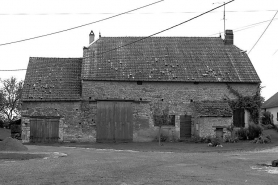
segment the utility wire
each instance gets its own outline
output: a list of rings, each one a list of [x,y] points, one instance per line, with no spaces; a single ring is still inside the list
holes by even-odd
[[[217,8],[214,8],[199,15],[185,21],[170,27],[161,31],[155,33],[146,37],[144,37],[140,39],[134,41],[120,46],[103,52],[97,55],[101,55],[118,49],[125,47],[129,45],[134,44],[140,41],[144,40],[161,33],[169,30],[179,26],[190,21],[195,19],[212,11],[226,5],[227,4],[228,4],[234,1],[235,0],[232,0],[228,2],[216,7]]]
[[[212,9],[201,14],[192,18],[180,23],[168,28],[153,34],[146,37],[144,37],[135,41],[129,43],[124,45],[122,45],[118,47],[105,51],[97,55],[102,55],[109,52],[125,47],[129,45],[134,44],[137,42],[144,40],[161,33],[167,31],[183,24],[190,21],[195,19],[212,11],[221,7],[234,1],[236,0],[232,0],[226,3],[224,3],[224,4]],[[26,70],[25,68],[24,70]],[[1,69],[0,71],[2,71]],[[16,71],[15,69],[14,71]]]
[[[116,14],[112,12],[108,12],[90,13],[79,13],[81,12],[73,13],[69,13],[63,12],[65,13],[33,13],[35,14],[27,13],[0,13],[0,15],[17,15],[21,16],[30,15],[40,15],[44,16],[45,15],[88,15],[105,14]],[[131,13],[126,13],[129,14],[178,14],[195,13],[201,13],[203,12],[193,11],[188,11],[184,12],[159,12],[155,13],[151,12]],[[276,10],[245,10],[239,11],[233,10],[229,10],[225,12],[234,13],[248,13],[265,12],[269,12],[278,11]],[[214,12],[210,12],[213,13],[218,13],[221,11],[216,11]]]
[[[276,15],[278,12],[278,11],[277,11],[270,22],[266,28],[257,41],[253,46],[249,52],[248,53],[249,55],[250,53],[259,41],[266,31],[274,19]]]
[[[235,33],[236,32],[242,31],[246,29],[252,28],[261,24],[271,21],[271,20],[265,20],[267,21],[263,21],[255,23],[241,27],[240,27],[233,29]],[[211,36],[218,35],[219,33],[223,33],[223,32],[220,32],[213,34],[207,36]],[[272,20],[276,20],[278,19],[278,18],[276,18]]]
[[[82,27],[96,23],[100,22],[117,17],[121,15],[141,9],[147,7],[161,2],[165,0],[159,0],[161,1],[157,1],[153,3],[142,6],[138,8],[134,9],[118,14],[96,21],[85,24],[78,26],[74,27],[59,31],[53,32],[51,33],[38,36],[29,38],[16,41],[0,44],[0,46],[1,46],[17,43],[30,40],[39,38],[48,36],[64,32],[68,31]]]

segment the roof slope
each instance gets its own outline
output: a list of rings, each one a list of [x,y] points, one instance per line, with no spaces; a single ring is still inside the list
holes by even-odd
[[[231,117],[233,114],[231,109],[228,103],[229,102],[217,101],[203,101],[201,102],[193,102],[193,105],[198,116],[215,117]]]
[[[260,80],[248,56],[234,45],[225,45],[222,39],[217,37],[152,37],[103,54],[101,53],[135,41],[144,37],[102,37],[84,50],[84,63],[82,71],[82,78],[90,80],[120,80],[143,81],[166,81],[199,82],[253,82],[258,83]]]
[[[81,72],[82,58],[52,58],[30,57],[29,62],[25,78],[23,90],[23,101],[27,101],[44,100],[46,101],[51,100],[71,100],[80,99],[81,93]]]
[[[269,108],[278,107],[278,91],[276,94],[271,97],[265,102],[263,103],[262,108]]]

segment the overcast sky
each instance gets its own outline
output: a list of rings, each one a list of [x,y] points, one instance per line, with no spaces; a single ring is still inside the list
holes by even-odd
[[[89,45],[89,33],[92,29],[98,37],[100,31],[102,36],[147,36],[184,21],[220,5],[224,1],[210,0],[164,0],[164,1],[143,9],[98,23],[89,25],[81,28],[45,37],[23,42],[7,45],[0,46],[0,70],[17,69],[26,69],[28,64],[29,57],[82,57],[83,47]],[[109,17],[157,1],[155,0],[45,0],[0,0],[0,44],[20,40],[70,28]],[[263,89],[262,95],[267,99],[278,91],[278,13],[260,40],[251,52],[250,51],[253,46],[264,31],[278,9],[278,0],[236,0],[226,6],[226,29],[230,29],[234,30],[234,44],[242,50],[246,50],[262,82]],[[222,7],[212,12],[180,26],[158,35],[159,36],[165,36],[205,37],[210,36],[218,37],[220,32],[224,30],[223,12],[224,8]],[[20,71],[6,72],[0,71],[0,78],[3,79],[13,76],[23,80],[25,76],[25,71]]]

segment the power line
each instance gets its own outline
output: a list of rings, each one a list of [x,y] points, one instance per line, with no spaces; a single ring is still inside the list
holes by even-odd
[[[226,5],[227,4],[228,4],[234,1],[235,0],[232,0],[219,6],[203,13],[199,15],[187,20],[175,25],[161,31],[155,33],[146,37],[144,37],[140,39],[134,41],[120,46],[103,52],[97,55],[101,55],[106,53],[109,52],[125,47],[129,45],[134,44],[138,42],[149,38],[156,35],[164,32],[179,26],[190,21],[195,19],[212,11]]]
[[[236,32],[243,31],[243,30],[251,28],[267,22],[271,21],[271,19],[269,20],[263,21],[255,23],[241,27],[240,27],[233,29],[235,33]],[[220,32],[213,34],[207,36],[211,36],[218,35],[219,33],[223,33],[223,32]],[[274,19],[272,20],[277,20],[278,18]]]
[[[11,44],[17,43],[30,40],[39,38],[48,36],[64,32],[68,31],[82,27],[96,23],[100,22],[117,17],[121,15],[141,9],[147,7],[161,2],[165,0],[159,0],[161,1],[157,1],[153,3],[145,5],[141,7],[134,9],[118,14],[96,21],[89,23],[74,27],[59,31],[53,32],[51,33],[38,36],[25,39],[11,42],[0,44],[0,46]]]
[[[173,26],[163,30],[155,33],[146,37],[144,37],[135,41],[129,43],[124,45],[122,45],[118,47],[105,51],[97,55],[101,55],[118,49],[125,47],[129,45],[134,44],[137,42],[144,40],[161,33],[167,31],[183,24],[190,21],[195,19],[212,11],[221,7],[234,1],[235,0],[232,0],[230,1],[210,10],[203,13],[199,15],[187,20]],[[10,70],[13,71],[17,71],[15,70]],[[26,70],[25,68],[24,70]]]
[[[117,14],[114,12],[107,12],[89,13],[87,12],[83,13],[79,12],[75,13],[71,13],[63,12],[65,13],[61,12],[63,13],[33,13],[35,14],[29,13],[0,13],[0,15],[16,15],[23,16],[36,15],[40,16],[49,15],[91,15],[106,14],[104,15],[111,14]],[[169,11],[171,12],[155,12],[157,13],[150,12],[132,13],[126,13],[129,14],[176,14],[199,13],[203,13],[198,11],[193,11],[177,12],[173,12]],[[244,10],[238,11],[234,10],[230,10],[225,12],[234,13],[248,13],[265,12],[269,12],[278,11],[276,10]],[[216,11],[214,12],[210,12],[213,13],[218,13],[221,11]]]
[[[278,11],[277,11],[270,22],[266,28],[257,41],[253,46],[249,52],[248,51],[248,55],[253,49],[259,41],[266,31],[272,22],[278,12]]]

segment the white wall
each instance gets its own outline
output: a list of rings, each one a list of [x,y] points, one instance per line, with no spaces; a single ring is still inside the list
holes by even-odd
[[[276,108],[269,108],[265,110],[268,111],[273,115],[273,120],[274,124],[278,125],[277,116],[278,111],[278,107],[274,107]]]

